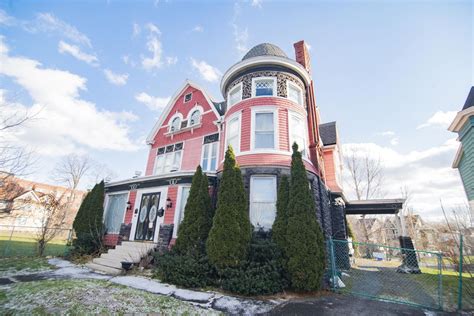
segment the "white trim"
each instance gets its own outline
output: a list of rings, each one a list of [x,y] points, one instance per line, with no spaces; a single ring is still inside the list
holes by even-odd
[[[148,144],[153,144],[155,136],[162,125],[163,125],[164,121],[171,111],[177,100],[186,89],[190,86],[202,92],[207,102],[211,109],[214,113],[217,119],[221,119],[221,115],[218,112],[213,103],[213,98],[202,88],[197,84],[189,80],[185,80],[181,88],[177,90],[163,110],[159,118],[150,132],[147,137],[146,142]]]
[[[102,221],[105,227],[105,224],[106,214],[107,210],[109,201],[109,197],[113,195],[127,194],[127,198],[126,205],[121,223],[124,224],[127,211],[127,204],[130,200],[130,190],[123,190],[122,191],[112,192],[110,193],[106,193],[104,201],[104,209]]]
[[[233,106],[241,101],[242,101],[243,93],[243,84],[241,81],[240,83],[236,85],[230,89],[227,95],[227,101],[228,106],[227,110],[231,108]],[[230,96],[233,91],[238,89],[239,91],[240,89],[240,94],[239,99],[238,101],[232,104],[230,104]]]
[[[448,130],[452,132],[459,132],[462,128],[470,116],[474,115],[474,107],[470,107],[466,109],[457,113],[457,114],[453,121],[449,127]]]
[[[175,229],[173,229],[172,238],[177,238],[177,232],[179,228],[179,224],[178,221],[179,219],[181,206],[182,192],[185,187],[189,188],[192,186],[189,184],[183,184],[178,187],[177,199],[175,208],[174,219],[173,221]]]
[[[219,163],[219,158],[220,140],[218,140],[218,141],[210,143],[204,144],[205,143],[202,144],[201,157],[200,164],[203,171],[204,172],[214,172],[217,170]],[[203,166],[204,152],[205,152],[204,147],[209,145],[211,147],[209,152],[208,163],[209,164],[211,163],[212,151],[212,145],[215,144],[216,144],[217,148],[216,149],[216,165],[214,170],[209,170],[208,171],[207,166]],[[204,142],[204,138],[203,136],[203,140]]]
[[[293,70],[297,72],[304,80],[306,85],[310,84],[312,80],[307,70],[300,64],[295,61],[290,59],[276,56],[258,56],[241,61],[235,64],[226,71],[221,80],[220,88],[222,95],[226,95],[224,89],[228,82],[234,74],[259,65],[281,65]]]
[[[225,123],[225,138],[224,142],[225,144],[224,153],[224,157],[228,147],[228,128],[229,122],[236,118],[238,118],[238,137],[237,135],[238,141],[238,148],[233,148],[234,152],[234,154],[236,154],[240,153],[241,143],[241,135],[242,113],[243,112],[240,111],[233,113],[230,117],[226,119]]]
[[[304,135],[305,149],[305,153],[306,154],[302,155],[304,159],[309,157],[309,147],[308,140],[309,136],[307,122],[306,117],[305,117],[299,113],[298,112],[289,110],[288,113],[288,130],[289,150],[290,154],[292,151],[292,146],[294,141],[291,132],[293,129],[291,117],[293,115],[300,118],[302,121],[304,125],[304,129],[305,137]]]
[[[267,97],[273,97],[277,96],[277,77],[271,77],[267,76],[265,77],[261,76],[263,77],[258,77],[252,78],[251,95],[252,98]],[[262,81],[264,80],[272,80],[273,82],[272,95],[258,96],[255,95],[256,93],[255,81]]]
[[[132,226],[129,240],[134,241],[135,236],[138,217],[140,210],[141,199],[143,194],[150,193],[156,193],[160,192],[160,199],[158,209],[162,208],[166,211],[166,202],[168,191],[168,186],[162,186],[160,187],[149,188],[143,189],[138,189],[137,191],[133,213],[132,222]],[[160,225],[164,222],[165,213],[162,217],[157,217],[156,224],[155,235],[152,242],[158,242],[158,237]],[[139,209],[137,213],[135,213],[135,209]]]
[[[176,112],[168,121],[168,133],[175,133],[181,130],[181,125],[184,119],[183,115],[179,112]],[[171,131],[172,123],[176,118],[180,118],[180,120],[179,125],[177,130]]]
[[[140,177],[127,179],[114,182],[110,182],[105,184],[105,187],[112,187],[123,184],[127,184],[138,183],[140,182],[161,179],[173,178],[177,177],[190,176],[194,175],[195,171],[196,170],[181,170],[183,171],[169,173],[161,175],[151,175]],[[209,171],[208,175],[212,175],[214,173],[210,172]]]
[[[273,106],[260,106],[256,107],[251,107],[251,133],[250,137],[251,151],[259,151],[263,150],[268,151],[274,151],[279,150],[279,135],[278,112],[278,108]],[[257,113],[273,113],[274,144],[274,148],[263,148],[255,149],[255,118]]]
[[[462,143],[461,143],[457,151],[453,162],[452,167],[453,168],[457,169],[461,160],[463,153],[463,148]]]
[[[190,92],[183,95],[183,104],[186,103],[190,102],[192,101],[193,93],[194,92]],[[190,97],[189,101],[186,101],[186,97],[187,95],[191,95],[191,99]]]
[[[304,107],[304,100],[303,89],[295,83],[289,80],[286,80],[287,88],[287,98],[288,100],[297,104],[303,107]],[[291,86],[299,90],[300,94],[300,102],[302,103],[296,102],[294,100],[289,99],[289,92],[290,86]]]
[[[204,113],[205,115],[203,108],[197,102],[190,110],[188,113],[187,119],[186,119],[188,123],[187,126],[187,128],[194,127],[196,127],[201,124]],[[196,110],[200,112],[200,117],[199,122],[195,122],[193,125],[189,125],[191,124],[191,117],[192,115]]]
[[[255,185],[254,183],[255,179],[260,178],[260,179],[265,178],[273,179],[272,180],[274,189],[275,197],[274,204],[275,202],[274,208],[275,206],[274,214],[275,212],[275,219],[276,217],[276,207],[278,190],[277,185],[277,176],[275,175],[260,174],[258,175],[252,175],[250,178],[250,182],[249,203],[249,217],[251,220],[252,205],[253,201],[254,189]],[[251,223],[255,228],[259,228],[253,224],[255,223]],[[264,229],[271,229],[271,227],[268,227]]]

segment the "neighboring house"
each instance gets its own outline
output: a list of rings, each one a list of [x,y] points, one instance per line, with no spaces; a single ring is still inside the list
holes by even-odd
[[[291,59],[277,46],[265,43],[255,46],[242,59],[227,70],[221,79],[220,88],[224,101],[217,101],[196,83],[187,80],[176,92],[162,112],[147,138],[149,153],[144,176],[106,184],[105,219],[107,233],[106,244],[113,246],[121,239],[158,242],[160,228],[174,226],[172,233],[172,243],[179,233],[179,224],[183,217],[192,177],[197,166],[201,165],[210,182],[210,191],[215,203],[217,193],[218,179],[222,171],[226,147],[232,146],[243,175],[244,183],[248,196],[251,223],[257,228],[271,229],[276,213],[277,186],[281,175],[290,173],[292,145],[295,141],[301,149],[318,212],[317,216],[326,237],[335,236],[346,238],[341,181],[341,162],[338,137],[335,122],[320,125],[319,109],[315,102],[313,82],[310,75],[310,57],[304,41],[294,44],[296,59]]]
[[[458,133],[458,139],[461,143],[455,157],[453,167],[458,169],[462,180],[469,204],[472,216],[474,218],[474,87],[471,87],[471,89],[464,105],[461,111],[457,113],[455,118],[449,127],[450,131]]]
[[[21,179],[12,176],[4,177],[0,185],[0,230],[10,230],[14,227],[14,231],[26,231],[33,232],[42,226],[44,218],[43,207],[44,199],[46,199],[48,194],[54,193],[57,197],[63,196],[62,202],[67,205],[65,212],[64,220],[61,226],[66,231],[71,228],[76,214],[84,197],[86,192],[77,190],[72,191],[64,187],[45,184]]]

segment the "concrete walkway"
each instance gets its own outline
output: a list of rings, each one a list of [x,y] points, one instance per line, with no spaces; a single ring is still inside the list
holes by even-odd
[[[281,302],[273,301],[263,301],[247,299],[224,295],[216,292],[208,292],[180,289],[172,285],[165,284],[156,280],[135,276],[111,276],[94,272],[87,268],[79,266],[65,260],[55,258],[48,260],[48,263],[59,269],[43,271],[37,273],[21,274],[0,278],[0,285],[21,282],[31,282],[41,280],[68,279],[92,279],[103,280],[133,288],[146,291],[154,294],[170,296],[206,308],[221,311],[228,314],[249,315],[262,314],[267,313],[277,306]]]

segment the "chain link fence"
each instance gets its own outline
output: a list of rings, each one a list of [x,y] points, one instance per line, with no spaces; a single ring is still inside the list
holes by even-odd
[[[414,306],[451,311],[458,310],[472,310],[474,306],[473,298],[474,280],[470,271],[460,271],[461,266],[441,252],[416,250],[405,248],[390,247],[385,245],[361,243],[344,240],[328,240],[329,273],[330,285],[334,291],[353,294],[381,300],[401,303]],[[471,258],[459,253],[458,262],[463,262]]]
[[[22,226],[0,225],[0,257],[33,257],[38,255],[38,242],[41,237],[42,227]],[[68,253],[72,240],[72,228],[49,228],[48,235],[55,237],[47,243],[44,253],[47,256],[63,256]]]

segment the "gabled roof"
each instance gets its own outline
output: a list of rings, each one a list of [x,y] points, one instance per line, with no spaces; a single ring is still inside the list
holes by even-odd
[[[187,79],[186,79],[182,86],[177,90],[161,113],[160,116],[149,134],[146,140],[146,144],[152,144],[155,136],[162,125],[164,121],[169,114],[177,100],[183,92],[188,86],[191,86],[202,92],[206,100],[210,106],[212,110],[218,119],[222,116],[219,111],[216,107],[216,104],[222,104],[213,100],[209,94],[202,87],[195,83]]]
[[[465,103],[462,109],[463,110],[464,110],[470,107],[474,107],[474,86],[472,86],[469,93]]]
[[[336,145],[338,141],[337,132],[336,122],[334,120],[333,122],[323,123],[325,124],[320,124],[319,128],[320,136],[324,146],[335,145]]]

